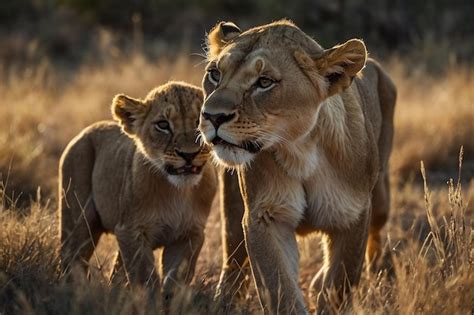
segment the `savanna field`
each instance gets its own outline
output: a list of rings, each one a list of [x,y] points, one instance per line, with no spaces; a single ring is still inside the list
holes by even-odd
[[[78,313],[156,313],[160,308],[145,293],[107,285],[107,276],[116,246],[113,236],[103,237],[97,246],[97,253],[89,261],[94,274],[90,281],[79,275],[72,282],[65,282],[58,268],[58,224],[55,212],[58,159],[67,142],[84,127],[97,120],[110,119],[110,104],[114,94],[121,93],[143,98],[148,90],[171,79],[200,84],[203,68],[195,58],[184,55],[174,59],[162,59],[152,62],[137,53],[97,66],[83,66],[71,73],[54,72],[47,64],[20,74],[11,72],[1,82],[0,129],[0,312],[5,314],[18,313]],[[384,268],[378,273],[365,272],[353,299],[354,311],[359,314],[374,313],[468,314],[473,311],[474,292],[473,247],[474,147],[474,71],[455,66],[450,67],[441,75],[433,76],[421,71],[408,71],[401,59],[392,59],[385,63],[399,89],[396,116],[396,133],[391,164],[392,198],[390,219],[384,231],[385,247]],[[198,261],[197,272],[191,288],[184,288],[172,303],[173,310],[182,313],[203,313],[220,311],[211,300],[219,276],[221,260],[221,241],[219,204],[216,196],[211,216],[206,227],[206,241]],[[302,285],[307,285],[321,265],[322,254],[317,242],[301,239],[299,243],[301,259],[300,277]],[[259,306],[251,287],[247,300],[234,311],[243,313],[259,312]],[[420,168],[421,160],[423,164],[425,183]]]
[[[318,33],[326,47],[356,36],[365,39],[370,54],[377,58],[393,79],[398,90],[395,118],[395,138],[390,162],[391,200],[390,218],[383,230],[384,253],[377,271],[364,271],[359,285],[352,294],[352,314],[474,314],[474,69],[472,65],[472,41],[459,38],[473,33],[458,21],[470,11],[445,5],[435,0],[432,5],[446,8],[440,11],[424,9],[425,1],[411,1],[404,6],[380,1],[367,11],[355,0],[333,2],[348,6],[337,7],[322,1],[307,1],[292,8],[285,2],[271,0],[259,2],[255,14],[247,16],[253,1],[194,2],[186,11],[171,1],[134,1],[142,6],[142,15],[125,14],[127,7],[102,5],[113,1],[21,1],[8,5],[0,4],[0,16],[11,25],[0,28],[0,314],[159,314],[163,309],[156,298],[143,289],[132,289],[110,284],[108,279],[117,246],[114,235],[103,235],[90,261],[91,279],[76,271],[69,280],[61,273],[59,257],[59,224],[57,214],[57,184],[59,159],[68,142],[90,123],[112,118],[110,108],[114,95],[121,93],[143,99],[151,89],[170,80],[181,80],[200,86],[206,60],[198,47],[208,27],[227,15],[241,19],[248,25],[262,24],[291,13],[296,22],[303,21],[312,35]],[[216,195],[206,229],[206,239],[198,260],[196,273],[191,286],[180,288],[171,301],[170,314],[260,314],[261,310],[254,285],[250,282],[248,296],[231,310],[222,308],[213,299],[221,268],[222,253],[219,197]],[[322,265],[323,253],[319,246],[319,234],[298,240],[300,252],[300,284],[305,293],[312,278]],[[23,3],[35,8],[18,15],[32,18],[29,25],[18,16],[19,25],[3,17],[8,10],[22,9]],[[348,32],[339,30],[350,25],[326,22],[350,14],[353,29]],[[71,14],[56,3],[87,13],[83,19]],[[178,11],[182,14],[172,22],[168,16]],[[411,33],[404,26],[417,27],[419,34]],[[48,16],[49,7],[56,10]]]

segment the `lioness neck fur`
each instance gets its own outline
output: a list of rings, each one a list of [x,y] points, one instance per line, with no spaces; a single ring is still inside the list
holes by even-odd
[[[243,32],[234,24],[221,22],[209,34],[209,62],[203,82],[205,96],[200,125],[204,140],[211,146],[214,156],[220,163],[237,169],[245,210],[243,225],[246,247],[261,302],[265,309],[277,313],[303,313],[307,311],[298,282],[298,267],[299,255],[295,235],[320,231],[324,233],[325,265],[312,281],[312,294],[317,294],[318,311],[322,312],[342,303],[344,295],[350,293],[350,286],[358,283],[369,237],[368,257],[373,260],[381,251],[379,233],[387,218],[389,205],[388,160],[391,151],[393,132],[393,117],[396,95],[395,85],[376,62],[367,58],[366,48],[361,40],[353,40],[326,50],[289,21],[280,21]],[[224,294],[227,279],[236,279],[230,276],[231,260],[243,266],[245,257],[240,250],[238,255],[224,258],[224,269],[219,286],[220,294]],[[226,240],[227,244],[240,244],[231,236],[239,233],[229,233]],[[338,294],[330,298],[330,289],[335,289]]]
[[[208,150],[196,143],[196,123],[202,103],[202,90],[187,84],[173,82],[152,90],[144,101],[121,95],[116,96],[111,107],[117,122],[99,122],[83,130],[67,147],[60,161],[59,188],[61,227],[61,252],[62,266],[66,270],[76,263],[86,266],[102,233],[115,233],[120,250],[115,269],[119,270],[123,263],[131,285],[139,284],[159,289],[160,284],[154,261],[153,250],[163,246],[161,270],[164,277],[163,292],[170,295],[174,283],[189,282],[193,277],[196,260],[204,240],[204,229],[216,188],[216,177],[214,169],[207,161],[209,157]]]

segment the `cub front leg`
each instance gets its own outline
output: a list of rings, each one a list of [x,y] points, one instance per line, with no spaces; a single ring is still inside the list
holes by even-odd
[[[191,234],[190,236],[178,240],[167,246],[165,246],[162,255],[161,268],[163,279],[163,293],[165,301],[169,301],[172,297],[174,290],[179,287],[180,284],[189,284],[194,276],[195,268],[198,256],[204,242],[204,234],[201,232]]]
[[[362,268],[364,261],[368,235],[370,212],[370,207],[362,212],[358,220],[350,228],[344,229],[337,229],[326,231],[324,238],[325,265],[315,277],[312,282],[313,296],[317,294],[317,312],[321,314],[330,314],[338,311],[342,308],[346,307],[345,303],[349,300],[352,286],[357,285],[360,279]],[[337,304],[339,309],[330,309]]]
[[[153,253],[153,249],[145,234],[137,229],[129,227],[123,226],[116,227],[115,232],[119,247],[121,258],[123,262],[129,283],[133,286],[138,285],[142,285],[154,289],[158,289],[160,285],[159,277],[155,267],[155,262]]]

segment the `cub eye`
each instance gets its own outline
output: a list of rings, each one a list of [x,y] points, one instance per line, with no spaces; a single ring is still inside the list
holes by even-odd
[[[215,85],[218,85],[220,81],[221,75],[220,71],[215,68],[212,68],[208,70],[208,77],[209,81]]]
[[[168,134],[170,133],[170,126],[168,121],[164,120],[160,120],[154,124],[156,130],[163,133]]]
[[[262,90],[267,90],[271,88],[275,83],[275,81],[273,79],[263,76],[259,78],[256,83],[257,88],[258,88]]]

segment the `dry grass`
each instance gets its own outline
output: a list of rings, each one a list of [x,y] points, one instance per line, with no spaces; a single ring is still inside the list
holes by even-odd
[[[105,237],[98,246],[100,265],[104,266],[90,282],[78,275],[70,282],[65,282],[58,269],[57,221],[54,212],[58,158],[68,141],[84,127],[93,121],[109,118],[109,105],[114,95],[123,92],[136,97],[144,96],[149,89],[170,79],[184,80],[199,85],[203,70],[187,57],[180,57],[173,61],[163,60],[152,63],[136,55],[126,59],[113,60],[99,67],[84,66],[72,72],[57,72],[46,64],[22,75],[12,74],[0,82],[0,126],[0,262],[0,313],[79,313],[156,313],[160,306],[144,292],[108,286],[100,275],[105,272],[115,246],[113,237]],[[472,227],[474,187],[473,175],[474,133],[474,72],[460,67],[449,69],[444,76],[436,78],[415,71],[408,75],[401,61],[392,61],[388,67],[399,88],[395,145],[392,161],[392,215],[386,228],[387,248],[387,269],[378,274],[364,273],[360,286],[355,292],[353,302],[355,313],[439,314],[443,313],[466,314],[474,311],[474,248]],[[221,251],[219,214],[215,205],[206,229],[207,238],[199,259],[195,281],[191,288],[183,288],[173,304],[174,313],[217,313],[210,300],[218,278]],[[316,240],[299,240],[301,251],[301,283],[304,290],[321,264],[321,253]],[[457,157],[460,145],[464,145],[463,181],[457,181]],[[258,305],[253,294],[239,312],[258,312]],[[419,171],[421,159],[425,163],[428,181],[434,188],[424,187]],[[454,183],[445,184],[450,177],[456,178]]]

